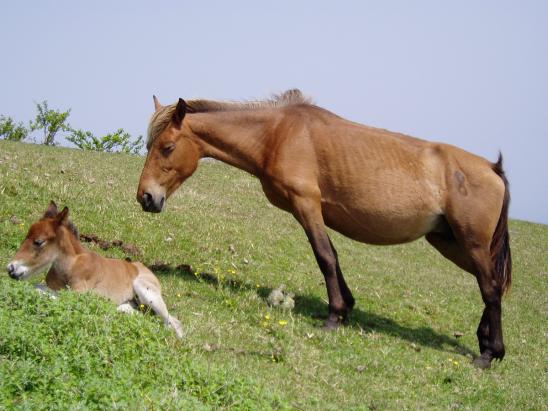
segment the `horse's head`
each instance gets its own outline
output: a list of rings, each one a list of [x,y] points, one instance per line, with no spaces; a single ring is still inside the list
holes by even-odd
[[[62,227],[66,227],[70,230],[70,223],[68,217],[68,208],[64,207],[63,211],[59,212],[55,203],[52,201],[42,218],[31,226],[26,236],[19,249],[7,267],[7,271],[12,278],[20,280],[25,279],[39,273],[56,259],[59,254],[59,231]]]
[[[153,212],[162,212],[166,199],[196,170],[201,154],[199,146],[192,138],[193,134],[187,124],[183,122],[186,112],[186,102],[180,98],[176,105],[162,106],[154,96],[154,101],[156,110],[150,122],[148,131],[147,156],[138,187],[137,198],[144,211]]]

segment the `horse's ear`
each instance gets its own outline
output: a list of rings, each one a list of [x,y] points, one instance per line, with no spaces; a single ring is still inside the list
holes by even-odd
[[[153,94],[153,98],[155,110],[156,111],[160,110],[163,106],[159,101],[157,97],[154,95]]]
[[[56,204],[54,201],[50,201],[50,204],[49,204],[47,209],[44,214],[43,218],[50,218],[55,217],[58,213],[58,209]]]
[[[176,128],[180,128],[181,125],[183,120],[186,113],[186,102],[181,98],[179,98],[176,108],[173,114],[172,120]]]
[[[69,223],[69,211],[68,207],[64,207],[64,208],[56,217],[57,222],[61,225],[68,225]]]

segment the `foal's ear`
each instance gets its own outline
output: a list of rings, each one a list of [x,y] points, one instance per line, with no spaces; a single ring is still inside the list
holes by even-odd
[[[156,111],[160,110],[163,106],[159,101],[157,97],[154,95],[153,94],[153,98],[155,110]]]
[[[56,204],[54,201],[50,201],[50,203],[47,209],[44,214],[43,218],[50,218],[55,217],[58,213],[58,209]]]
[[[64,207],[64,208],[56,217],[57,222],[61,225],[68,225],[69,223],[69,211],[68,207]]]
[[[180,128],[184,117],[186,113],[186,102],[181,98],[179,98],[176,108],[173,114],[172,120],[176,128]]]

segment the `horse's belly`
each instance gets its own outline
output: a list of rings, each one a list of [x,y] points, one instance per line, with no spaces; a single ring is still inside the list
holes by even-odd
[[[443,217],[440,209],[433,206],[427,206],[419,200],[416,204],[403,204],[395,205],[387,203],[384,207],[378,207],[374,205],[357,207],[352,204],[331,203],[327,202],[322,203],[322,211],[326,225],[348,237],[361,242],[380,245],[397,244],[413,241],[436,229],[442,223]]]
[[[435,161],[424,154],[423,158],[413,158],[413,164],[419,164],[413,168],[404,168],[405,162],[399,166],[384,166],[372,161],[361,167],[359,172],[349,168],[343,173],[335,173],[326,176],[320,183],[322,195],[322,210],[325,222],[330,227],[351,238],[362,242],[376,244],[396,244],[415,240],[436,229],[443,217],[444,188],[443,174]]]
[[[364,213],[354,213],[350,211],[337,209],[329,206],[324,206],[324,219],[327,226],[354,240],[366,243],[381,245],[396,244],[408,242],[415,240],[434,230],[441,223],[442,219],[441,215],[437,214],[431,214],[415,216],[398,216],[368,215]]]

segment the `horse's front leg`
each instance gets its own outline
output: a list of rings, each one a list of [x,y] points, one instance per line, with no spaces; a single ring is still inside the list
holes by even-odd
[[[331,240],[329,239],[331,247],[335,256],[336,261],[337,277],[339,285],[340,290],[344,300],[347,305],[349,310],[353,308],[355,304],[355,300],[345,280],[341,269],[339,263],[338,254]]]
[[[336,329],[347,316],[353,304],[353,298],[345,284],[341,272],[340,280],[337,272],[338,268],[338,262],[336,253],[333,248],[326,231],[321,211],[321,207],[318,194],[317,198],[312,197],[296,196],[292,199],[293,209],[293,214],[303,227],[311,245],[318,264],[324,276],[326,284],[329,303],[329,315],[325,325],[325,329]],[[341,288],[342,286],[345,293],[344,297]]]

